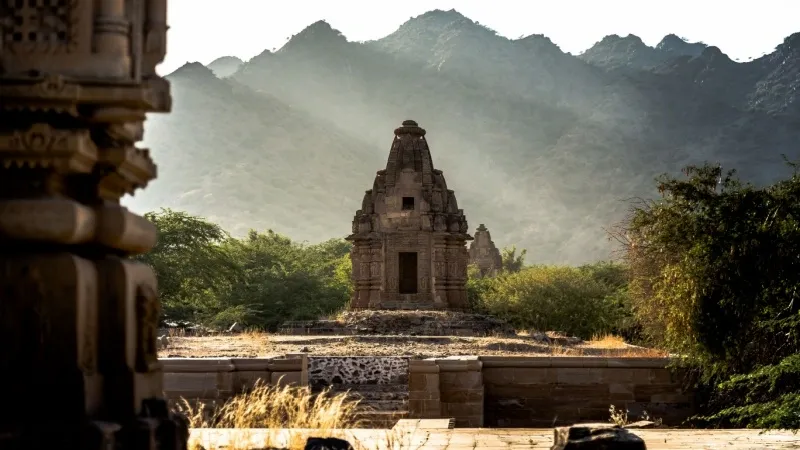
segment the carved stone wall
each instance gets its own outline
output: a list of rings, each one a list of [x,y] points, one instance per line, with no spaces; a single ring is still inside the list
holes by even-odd
[[[361,209],[357,211],[352,225],[352,233],[347,239],[353,242],[352,259],[354,292],[350,308],[357,309],[465,309],[467,305],[465,288],[468,255],[465,245],[470,238],[466,218],[462,210],[458,208],[454,192],[448,189],[441,171],[434,169],[424,130],[410,120],[395,130],[395,135],[385,169],[378,171],[372,188],[365,193]],[[414,283],[415,289],[402,290],[400,276],[407,270],[416,270]],[[401,253],[415,254],[416,265],[400,270]]]
[[[482,276],[489,276],[493,275],[502,268],[502,256],[492,240],[489,232],[484,224],[480,224],[475,233],[474,239],[470,245],[469,252],[469,262],[477,266]]]
[[[170,111],[169,83],[156,75],[155,67],[165,57],[166,0],[33,0],[0,2],[0,323],[0,339],[8,344],[0,357],[0,372],[8,389],[0,419],[0,448],[108,448],[131,449],[186,448],[187,423],[169,415],[162,393],[162,368],[156,357],[156,331],[160,306],[155,274],[148,266],[126,258],[150,250],[157,240],[154,225],[121,207],[118,199],[143,187],[157,175],[148,151],[134,145],[143,138],[145,113]]]
[[[308,376],[310,387],[320,387],[336,385],[376,385],[406,384],[408,381],[409,357],[389,357],[367,356],[339,357],[309,356],[308,361]]]

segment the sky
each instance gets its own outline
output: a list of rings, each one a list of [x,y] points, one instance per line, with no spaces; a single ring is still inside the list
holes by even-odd
[[[292,36],[314,22],[324,20],[340,31],[352,42],[377,39],[393,32],[408,19],[434,9],[453,9],[509,38],[514,39],[532,34],[545,34],[564,51],[579,54],[607,35],[637,34],[648,45],[654,46],[666,35],[672,33],[690,40],[717,46],[731,58],[743,61],[769,53],[789,35],[800,31],[800,0],[725,0],[546,0],[407,0],[392,2],[384,0],[361,1],[353,0],[170,0],[168,14],[169,26],[167,57],[157,71],[166,75],[187,62],[208,63],[221,56],[237,56],[245,61],[267,49],[279,49]]]

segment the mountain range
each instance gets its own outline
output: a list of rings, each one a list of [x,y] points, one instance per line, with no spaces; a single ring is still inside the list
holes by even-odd
[[[783,160],[800,157],[800,33],[792,34],[770,54],[745,63],[733,62],[719,48],[669,35],[652,48],[635,36],[607,36],[581,55],[567,54],[542,34],[511,41],[455,11],[435,10],[410,19],[393,33],[376,41],[352,42],[324,21],[316,22],[295,35],[277,52],[265,51],[246,62],[225,56],[206,66],[190,62],[167,76],[173,87],[173,113],[149,116],[144,140],[159,165],[159,179],[124,203],[139,213],[167,206],[207,217],[238,236],[250,229],[271,229],[296,239],[314,242],[348,234],[351,221],[375,175],[385,165],[394,130],[404,119],[414,119],[425,129],[436,168],[441,169],[473,228],[486,223],[497,245],[527,248],[531,263],[581,263],[610,257],[613,248],[604,231],[625,216],[631,197],[656,198],[654,177],[662,173],[678,174],[685,165],[707,162],[738,169],[743,179],[762,185],[791,173]]]

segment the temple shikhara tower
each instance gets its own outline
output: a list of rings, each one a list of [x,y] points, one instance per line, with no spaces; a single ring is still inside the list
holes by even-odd
[[[156,243],[156,229],[150,222],[119,205],[121,196],[134,193],[156,177],[156,167],[147,150],[135,146],[143,137],[146,113],[171,110],[170,84],[156,73],[156,66],[166,56],[167,0],[8,0],[0,2],[0,340],[3,344],[0,360],[4,406],[0,412],[0,449],[104,449],[131,450],[186,449],[188,434],[187,422],[169,412],[163,394],[161,362],[157,359],[156,342],[160,305],[155,274],[149,266],[128,257],[149,251]]]
[[[454,191],[448,189],[441,170],[434,169],[430,151],[425,137],[426,131],[412,120],[407,120],[396,130],[385,170],[378,171],[372,188],[365,193],[361,209],[356,212],[351,235],[347,239],[353,243],[351,254],[354,288],[350,309],[441,309],[462,310],[467,308],[466,285],[468,258],[466,243],[470,239],[466,217],[456,202]]]
[[[502,258],[500,252],[492,241],[490,233],[484,224],[480,224],[474,235],[474,241],[470,244],[469,253],[470,263],[477,266],[482,276],[493,275],[502,268]]]

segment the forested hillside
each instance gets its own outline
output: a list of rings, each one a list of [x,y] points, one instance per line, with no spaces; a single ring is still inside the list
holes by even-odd
[[[607,258],[611,247],[603,230],[624,217],[631,197],[655,197],[653,178],[662,172],[675,173],[687,164],[707,162],[740,169],[743,179],[763,184],[788,175],[781,155],[795,159],[800,153],[800,32],[788,37],[773,53],[746,63],[733,62],[718,48],[669,36],[653,49],[634,36],[608,36],[579,57],[563,52],[545,36],[535,35],[511,41],[453,11],[432,11],[407,21],[394,33],[374,42],[354,43],[324,22],[313,23],[276,52],[266,51],[241,65],[232,59],[217,60],[216,71],[236,70],[223,80],[198,63],[186,65],[170,75],[175,104],[172,114],[150,116],[145,140],[159,165],[160,179],[126,203],[139,213],[167,206],[210,218],[238,236],[250,229],[272,229],[300,241],[318,242],[348,234],[352,217],[377,170],[384,166],[394,128],[409,117],[427,129],[435,166],[442,169],[472,227],[485,222],[499,245],[527,248],[529,261],[582,263]]]

